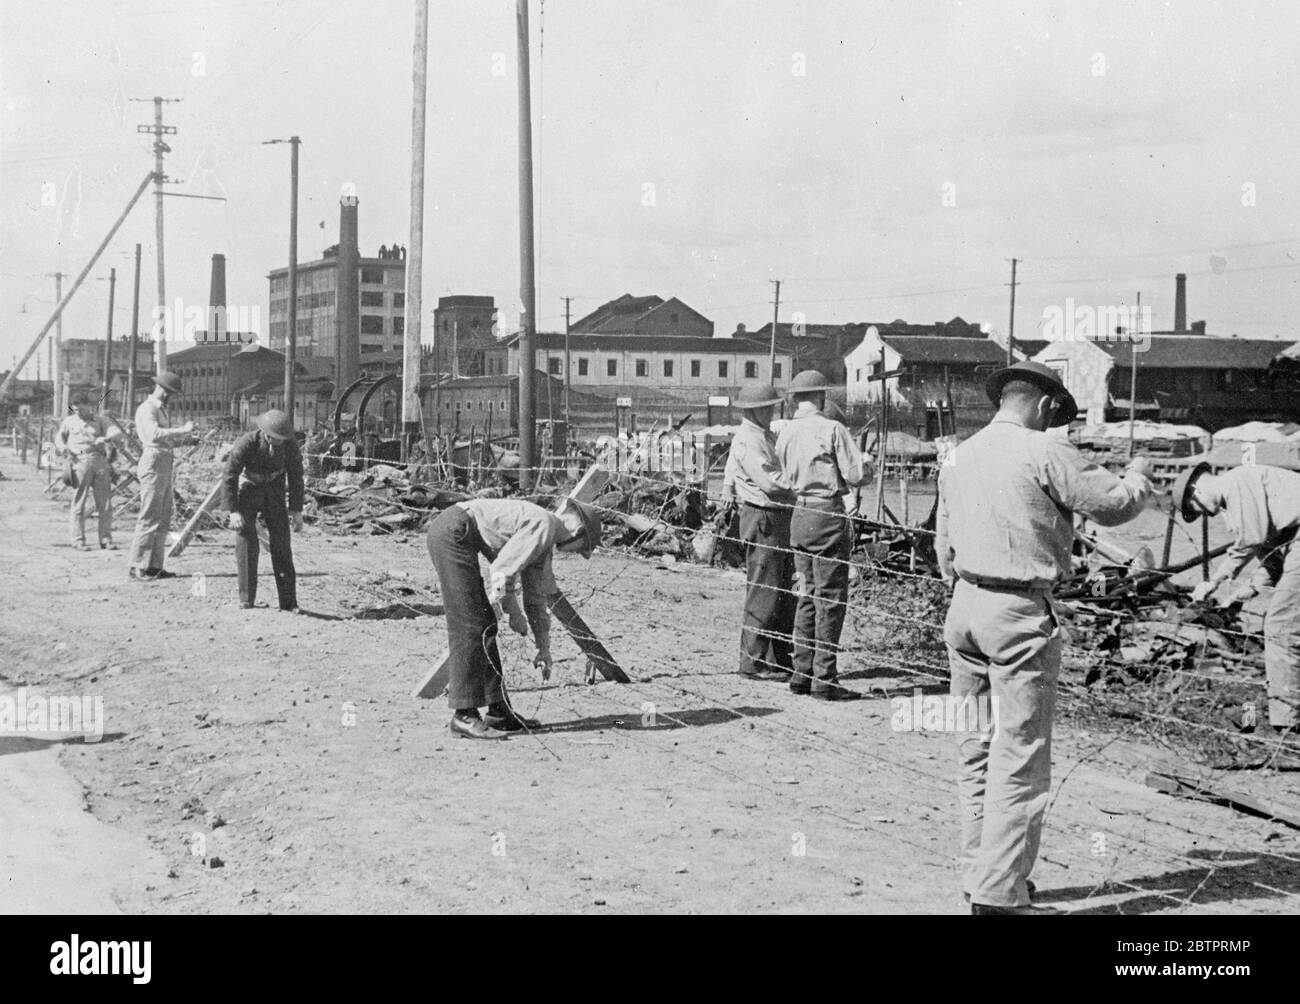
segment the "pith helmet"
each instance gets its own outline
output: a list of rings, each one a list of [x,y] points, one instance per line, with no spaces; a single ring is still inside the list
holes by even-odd
[[[268,435],[283,439],[293,438],[294,432],[292,422],[284,411],[277,409],[272,409],[261,414],[258,418],[258,425],[261,430]]]
[[[744,387],[736,397],[733,403],[734,407],[743,410],[759,408],[779,404],[782,399],[773,386],[769,385]]]
[[[790,384],[789,389],[790,393],[797,393],[823,391],[830,389],[825,376],[821,372],[814,370],[805,370],[795,375]]]
[[[1057,399],[1059,406],[1051,427],[1067,426],[1078,415],[1077,403],[1054,370],[1042,363],[1034,360],[1026,360],[993,372],[986,381],[986,393],[995,407],[1000,405],[1002,392],[1007,383],[1016,380],[1029,382]]]
[[[172,393],[178,394],[182,394],[182,381],[176,374],[169,371],[165,371],[154,377],[154,384],[162,387]]]
[[[1204,474],[1210,472],[1211,468],[1207,463],[1201,462],[1184,471],[1175,481],[1171,493],[1172,503],[1186,522],[1192,522],[1201,514],[1191,507],[1191,494],[1196,481]]]

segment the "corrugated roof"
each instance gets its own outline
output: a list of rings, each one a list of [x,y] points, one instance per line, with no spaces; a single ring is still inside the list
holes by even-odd
[[[587,351],[673,352],[703,354],[732,354],[736,353],[764,355],[769,351],[767,347],[746,339],[689,337],[668,335],[655,336],[570,334],[570,352]],[[563,350],[565,346],[565,335],[556,333],[539,333],[534,336],[534,349]],[[518,335],[511,337],[506,344],[517,348]]]
[[[920,336],[898,336],[882,334],[881,341],[900,355],[903,364],[918,363],[973,365],[1005,363],[1006,353],[1004,348],[989,340],[964,337]]]
[[[1289,347],[1289,343],[1281,340],[1242,339],[1207,336],[1159,336],[1150,338],[1145,348],[1139,341],[1137,348],[1137,369],[1225,369],[1264,370]],[[1132,348],[1128,341],[1096,341],[1097,347],[1113,357],[1118,365],[1127,366]]]

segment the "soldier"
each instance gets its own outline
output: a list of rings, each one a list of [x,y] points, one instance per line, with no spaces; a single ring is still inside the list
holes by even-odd
[[[134,580],[152,580],[174,577],[163,568],[167,536],[169,532],[174,502],[173,467],[173,446],[188,440],[194,424],[188,421],[182,426],[172,428],[165,405],[171,396],[181,394],[181,379],[171,372],[162,372],[154,379],[155,389],[138,407],[135,416],[135,430],[143,448],[137,468],[137,476],[141,487],[140,506],[132,549],[129,577]]]
[[[1044,431],[1067,425],[1077,414],[1077,405],[1054,371],[1041,363],[1026,360],[992,374],[986,384],[987,395],[999,409],[988,426],[958,446],[941,471],[935,546],[943,579],[955,587],[944,630],[951,672],[951,696],[969,710],[990,701],[992,729],[965,736],[959,745],[963,884],[973,915],[1048,912],[1031,908],[1029,875],[1036,858],[1050,784],[1051,737],[1062,642],[1049,598],[1053,585],[1069,571],[1075,511],[1107,527],[1138,517],[1152,490],[1147,459],[1135,458],[1122,479],[1086,460],[1069,442]]]
[[[71,545],[78,550],[87,550],[84,528],[87,507],[92,497],[98,514],[98,542],[101,549],[116,549],[112,539],[112,467],[110,455],[113,441],[124,435],[123,430],[106,415],[94,415],[90,395],[80,391],[72,397],[73,413],[65,418],[55,436],[55,451],[69,456],[75,475],[75,491],[70,510]]]
[[[558,591],[551,568],[554,550],[580,553],[587,559],[600,539],[601,522],[592,507],[566,499],[554,514],[524,500],[484,498],[455,503],[430,522],[426,541],[439,581],[448,631],[450,666],[447,698],[454,713],[449,729],[458,736],[474,739],[505,739],[510,732],[539,727],[539,722],[518,715],[508,701],[497,643],[497,603],[501,603],[515,632],[525,636],[531,626],[536,651],[534,662],[548,676],[551,664],[548,598]],[[490,561],[489,586],[485,591],[479,564],[480,555]],[[478,710],[487,706],[486,719]]]
[[[742,425],[733,438],[724,475],[722,498],[739,500],[740,537],[745,547],[747,583],[740,648],[740,675],[752,679],[788,682],[792,677],[792,638],[795,610],[793,586],[793,558],[790,549],[791,516],[795,495],[775,453],[776,438],[770,430],[774,406],[782,399],[772,386],[742,388],[734,404],[743,414]]]
[[[1300,549],[1294,542],[1300,523],[1300,473],[1264,465],[1244,465],[1215,476],[1203,462],[1181,475],[1173,488],[1173,501],[1186,521],[1222,512],[1235,540],[1209,580],[1196,586],[1191,597],[1198,602],[1207,599],[1222,584],[1236,579],[1254,557],[1261,560],[1259,584],[1272,583],[1273,589],[1264,624],[1268,723],[1256,722],[1252,730],[1260,737],[1277,738],[1300,727]],[[1235,590],[1229,602],[1247,600],[1258,592],[1258,585],[1249,582]],[[1243,730],[1252,731],[1248,718],[1241,723]]]
[[[297,611],[296,576],[292,553],[290,530],[301,533],[304,498],[303,462],[291,421],[285,412],[271,409],[258,417],[258,429],[247,433],[236,441],[227,460],[223,486],[224,507],[229,511],[229,526],[238,533],[235,550],[240,606],[246,609],[253,608],[256,599],[259,552],[256,517],[261,513],[267,528],[280,610]]]
[[[791,382],[790,392],[796,405],[795,413],[776,439],[776,454],[796,496],[797,506],[792,515],[791,537],[795,566],[800,580],[795,618],[792,691],[828,701],[855,700],[861,695],[837,684],[837,652],[847,607],[849,565],[853,530],[842,499],[847,490],[866,479],[862,456],[843,424],[823,416],[828,385],[823,374],[811,370],[798,373]]]

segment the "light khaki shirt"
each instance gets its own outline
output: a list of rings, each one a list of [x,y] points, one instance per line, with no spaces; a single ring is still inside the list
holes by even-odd
[[[777,438],[775,450],[793,490],[800,499],[834,500],[844,495],[847,489],[861,484],[867,475],[862,456],[845,426],[824,416],[808,402],[802,402],[795,415],[786,425]]]
[[[169,453],[173,452],[172,436],[185,434],[178,428],[171,428],[168,414],[164,405],[151,395],[143,401],[137,409],[135,416],[136,433],[144,450],[151,449],[161,453]]]
[[[744,503],[765,508],[791,506],[796,499],[788,478],[783,472],[775,449],[776,437],[771,431],[746,418],[732,440],[724,475],[723,498],[735,498]]]
[[[473,518],[479,534],[490,553],[490,575],[504,577],[514,591],[522,592],[524,611],[538,643],[549,636],[549,597],[559,591],[553,573],[552,560],[555,543],[568,538],[569,532],[559,517],[533,503],[515,499],[474,499],[456,504]]]
[[[1154,486],[1142,474],[1126,473],[1122,478],[1085,459],[1073,445],[1055,435],[1028,429],[1012,419],[997,417],[989,425],[956,447],[940,471],[935,547],[944,581],[952,581],[954,575],[975,582],[1045,591],[1071,570],[1070,555],[1074,535],[1073,514],[1078,512],[1104,526],[1118,525],[1139,516]]]
[[[104,415],[95,415],[87,422],[74,412],[66,417],[61,424],[56,437],[63,448],[77,458],[89,455],[107,456],[107,446],[95,442],[96,438],[111,437],[121,434],[121,429]]]
[[[1300,526],[1300,473],[1269,466],[1244,465],[1226,472],[1218,478],[1225,500],[1223,515],[1235,540],[1217,573],[1234,579],[1250,560],[1264,550],[1276,546]]]

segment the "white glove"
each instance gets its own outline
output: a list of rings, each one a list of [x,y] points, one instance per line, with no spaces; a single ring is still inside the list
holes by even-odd
[[[1240,586],[1231,593],[1227,601],[1229,605],[1235,603],[1243,603],[1255,597],[1259,592],[1258,588],[1248,583]]]
[[[231,529],[237,531],[242,530],[244,526],[244,520],[242,514],[235,512],[231,512],[228,519],[228,524]]]
[[[300,511],[290,512],[291,522],[293,532],[299,533],[303,531],[304,526],[302,513]]]
[[[549,681],[551,675],[553,664],[552,657],[549,648],[549,644],[545,644],[538,647],[533,662],[534,667],[540,670],[543,682]]]
[[[1219,581],[1214,579],[1199,583],[1193,590],[1191,596],[1192,601],[1196,603],[1204,602],[1218,587]]]
[[[503,574],[495,573],[491,576],[487,592],[487,597],[490,604],[496,605],[501,602],[507,591],[507,583],[506,578]]]
[[[1153,470],[1153,464],[1151,460],[1144,456],[1135,456],[1129,463],[1126,469],[1126,473],[1135,473],[1149,478]]]

